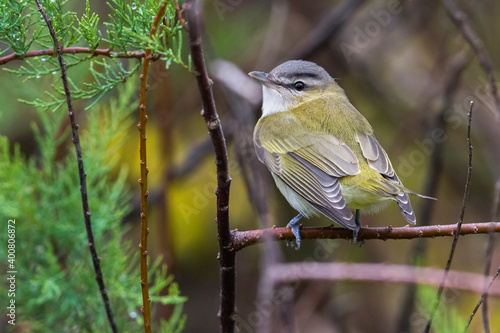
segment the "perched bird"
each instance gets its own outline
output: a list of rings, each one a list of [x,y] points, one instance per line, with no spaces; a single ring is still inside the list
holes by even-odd
[[[361,113],[350,103],[344,91],[323,68],[312,62],[297,60],[292,60],[279,65],[269,73],[253,71],[248,74],[263,86],[263,96],[262,115],[254,130],[254,145],[258,158],[270,171],[278,188],[293,208],[300,213],[288,223],[296,238],[297,248],[301,245],[299,218],[322,214],[344,227],[353,231],[353,239],[356,240],[360,228],[359,211],[368,212],[375,212],[382,208],[391,200],[396,201],[404,218],[411,224],[415,224],[416,220],[408,194],[416,194],[403,186],[396,174],[386,153],[374,136],[372,127]]]

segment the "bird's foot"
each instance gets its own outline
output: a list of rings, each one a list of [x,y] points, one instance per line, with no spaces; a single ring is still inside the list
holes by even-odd
[[[288,223],[286,227],[288,227],[292,229],[292,233],[293,233],[296,239],[295,241],[296,243],[295,249],[298,250],[300,249],[301,238],[300,235],[300,227],[299,220],[304,216],[300,213],[295,217]],[[293,240],[287,240],[286,242],[287,246],[289,246],[294,247]]]
[[[351,244],[355,245],[359,245],[361,247],[366,242],[363,240],[358,240],[357,238],[359,233],[360,227],[358,226],[357,228],[353,230],[353,237],[351,241]]]
[[[357,239],[359,232],[360,227],[358,226],[356,226],[356,229],[352,230],[353,233],[352,244],[356,244],[357,243]]]
[[[361,225],[359,217],[359,210],[358,208],[355,212],[355,219],[356,227],[353,231],[353,235],[352,244],[359,244],[360,246],[364,244],[364,241],[359,241],[358,243],[357,239]]]

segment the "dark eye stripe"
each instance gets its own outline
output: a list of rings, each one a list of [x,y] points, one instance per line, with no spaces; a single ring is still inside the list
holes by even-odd
[[[299,73],[297,76],[297,78],[311,78],[315,79],[319,78],[319,75],[315,73]]]
[[[302,89],[297,89],[296,84],[298,82],[292,82],[294,83],[286,84],[281,84],[282,86],[291,90],[300,91],[304,90],[305,87],[305,84],[303,84],[304,86]]]
[[[302,73],[291,73],[285,76],[287,79],[294,80],[299,80],[305,78],[319,79],[319,75],[315,73],[308,72],[304,72]]]

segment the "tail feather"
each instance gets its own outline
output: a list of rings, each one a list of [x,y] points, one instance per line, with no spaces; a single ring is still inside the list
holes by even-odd
[[[425,199],[438,200],[432,197],[422,195],[412,191],[403,186],[401,182],[398,177],[394,173],[394,176],[390,177],[384,177],[390,182],[394,183],[398,186],[401,191],[396,195],[396,200],[400,209],[401,213],[407,221],[411,224],[416,224],[416,217],[410,202],[409,194],[418,196]]]
[[[405,219],[411,224],[415,224],[416,222],[416,217],[412,208],[408,194],[404,193],[401,193],[397,195],[396,200],[399,206],[401,212]]]

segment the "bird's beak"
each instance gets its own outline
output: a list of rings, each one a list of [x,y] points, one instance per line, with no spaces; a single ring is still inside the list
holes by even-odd
[[[263,85],[271,88],[276,85],[269,77],[269,73],[262,72],[258,71],[253,71],[247,74],[254,79],[259,83]]]

